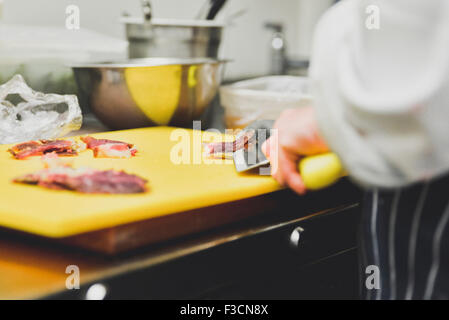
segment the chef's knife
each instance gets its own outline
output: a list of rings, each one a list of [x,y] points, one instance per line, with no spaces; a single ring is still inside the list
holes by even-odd
[[[238,172],[243,172],[269,165],[269,161],[265,156],[261,150],[261,146],[272,134],[271,129],[274,123],[274,120],[258,120],[242,130],[236,137],[236,141],[240,139],[245,135],[249,137],[247,147],[234,151],[233,156],[235,167]],[[337,155],[328,151],[327,153],[304,157],[299,161],[298,170],[304,182],[307,189],[314,190],[320,189],[330,185],[346,174],[340,161]]]

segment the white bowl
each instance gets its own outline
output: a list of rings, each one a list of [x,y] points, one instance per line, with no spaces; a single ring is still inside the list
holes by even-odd
[[[220,101],[225,110],[225,120],[227,128],[244,128],[252,122],[261,119],[268,119],[273,120],[277,119],[283,110],[291,108],[297,108],[311,105],[313,99],[309,92],[309,82],[308,78],[291,76],[270,76],[237,82],[220,88]]]

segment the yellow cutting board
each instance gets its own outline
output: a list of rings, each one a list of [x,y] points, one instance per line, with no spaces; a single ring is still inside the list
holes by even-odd
[[[135,144],[139,151],[136,157],[129,159],[106,159],[94,158],[91,150],[82,151],[78,157],[71,157],[74,167],[88,166],[94,168],[124,170],[128,173],[136,174],[148,180],[149,191],[143,194],[117,195],[83,194],[70,191],[51,190],[35,186],[12,183],[13,178],[44,168],[40,157],[32,157],[26,160],[16,160],[6,151],[10,146],[0,145],[0,226],[12,228],[49,237],[63,237],[180,212],[242,199],[278,190],[279,186],[271,177],[237,173],[231,160],[216,160],[212,163],[204,163],[211,160],[197,153],[202,143],[224,136],[198,131],[165,127],[156,127],[94,134],[93,137],[120,140]]]

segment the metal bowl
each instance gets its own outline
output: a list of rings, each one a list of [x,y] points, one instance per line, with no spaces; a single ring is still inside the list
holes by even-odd
[[[89,109],[107,126],[114,129],[124,129],[149,126],[166,125],[186,127],[191,127],[193,120],[198,120],[216,94],[221,81],[223,61],[204,58],[189,59],[169,58],[146,58],[144,59],[132,59],[124,63],[109,63],[78,65],[72,66],[78,87],[78,95],[83,110]]]

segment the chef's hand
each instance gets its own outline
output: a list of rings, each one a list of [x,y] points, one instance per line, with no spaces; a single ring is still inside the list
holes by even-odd
[[[283,186],[287,185],[296,192],[300,194],[305,194],[306,188],[298,171],[298,162],[302,156],[311,155],[326,152],[328,148],[323,138],[320,135],[313,107],[305,107],[296,109],[288,109],[283,112],[275,123],[273,128],[278,130],[277,149],[275,145],[276,139],[272,137],[265,142],[262,146],[262,150],[272,164],[272,176]],[[276,166],[272,163],[277,160]],[[274,159],[275,153],[277,153],[276,159]]]

